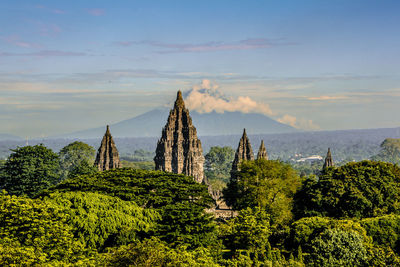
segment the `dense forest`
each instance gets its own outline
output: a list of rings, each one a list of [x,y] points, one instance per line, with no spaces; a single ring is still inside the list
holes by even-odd
[[[212,146],[206,154],[205,173],[211,187],[194,182],[192,178],[183,175],[151,170],[153,166],[149,161],[153,154],[144,150],[138,150],[121,158],[124,168],[100,172],[93,165],[95,149],[84,142],[74,142],[66,145],[57,153],[42,144],[15,148],[7,158],[1,162],[0,175],[0,266],[269,266],[400,266],[400,139],[385,139],[369,160],[344,162],[322,170],[322,162],[297,164],[277,159],[267,160],[243,161],[234,176],[229,174],[235,151],[229,146]],[[221,192],[221,197],[232,209],[230,218],[219,218],[215,216],[216,203],[209,193],[210,189]]]

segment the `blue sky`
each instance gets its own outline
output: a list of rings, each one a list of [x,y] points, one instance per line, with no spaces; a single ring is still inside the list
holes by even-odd
[[[78,1],[17,1],[5,0],[0,2],[0,114],[1,132],[27,137],[47,136],[109,124],[138,115],[154,108],[171,104],[178,89],[188,92],[188,107],[202,112],[232,110],[263,113],[277,120],[305,130],[327,130],[400,126],[400,2],[383,0],[341,1]]]

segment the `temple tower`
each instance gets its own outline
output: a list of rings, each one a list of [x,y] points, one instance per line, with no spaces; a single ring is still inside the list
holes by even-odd
[[[244,128],[243,134],[239,142],[239,143],[235,156],[235,158],[232,165],[231,176],[234,176],[235,173],[240,170],[239,166],[242,161],[247,160],[254,160],[254,156],[252,148],[249,140],[246,133],[246,131]]]
[[[203,165],[205,160],[203,154],[201,142],[197,137],[197,133],[196,129],[193,125],[189,112],[185,107],[181,91],[178,91],[174,107],[170,112],[166,125],[162,130],[162,135],[157,144],[156,155],[154,159],[155,165],[155,169],[180,174],[184,174],[188,176],[192,176],[196,182],[202,183],[204,180],[204,176]]]
[[[105,134],[103,138],[100,146],[98,150],[94,166],[98,168],[99,171],[102,171],[111,169],[120,168],[121,166],[119,155],[118,151],[111,135],[108,124],[107,127]]]
[[[326,155],[325,161],[323,166],[323,170],[327,169],[326,168],[334,166],[334,165],[331,153],[330,148],[328,148],[327,157]]]
[[[263,139],[262,141],[257,154],[257,159],[263,159],[268,160],[268,156],[264,143]]]

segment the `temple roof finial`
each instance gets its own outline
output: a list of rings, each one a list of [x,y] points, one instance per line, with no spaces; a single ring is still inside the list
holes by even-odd
[[[261,140],[261,144],[258,151],[257,158],[258,159],[263,159],[268,160],[268,155],[265,147],[264,142],[265,141]]]
[[[184,101],[182,96],[182,92],[180,90],[177,92],[177,96],[174,106],[176,108],[181,108],[185,107]]]

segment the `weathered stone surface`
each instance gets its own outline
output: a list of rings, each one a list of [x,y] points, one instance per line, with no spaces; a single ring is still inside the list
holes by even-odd
[[[254,156],[252,148],[249,140],[246,133],[246,130],[244,129],[242,137],[239,142],[239,143],[235,156],[235,158],[232,165],[231,176],[234,176],[235,173],[240,170],[239,166],[242,161],[247,160],[254,160]]]
[[[160,170],[165,171],[193,176],[196,181],[200,183],[204,182],[204,175],[203,166],[205,161],[201,144],[201,142],[197,137],[197,133],[196,129],[193,125],[188,109],[186,109],[182,96],[181,91],[178,91],[174,107],[170,112],[166,125],[162,130],[162,135],[158,142],[156,150],[156,155],[154,159],[156,170]]]
[[[323,166],[323,170],[327,169],[326,168],[334,166],[334,165],[331,153],[330,148],[328,148],[327,157],[326,155],[325,161]]]
[[[111,135],[108,124],[107,127],[106,132],[103,138],[100,146],[98,150],[94,166],[98,168],[99,171],[102,171],[111,169],[120,168],[121,166],[119,155],[118,151]]]
[[[257,155],[257,159],[263,159],[268,160],[268,156],[267,151],[264,144],[264,142],[262,139]]]

